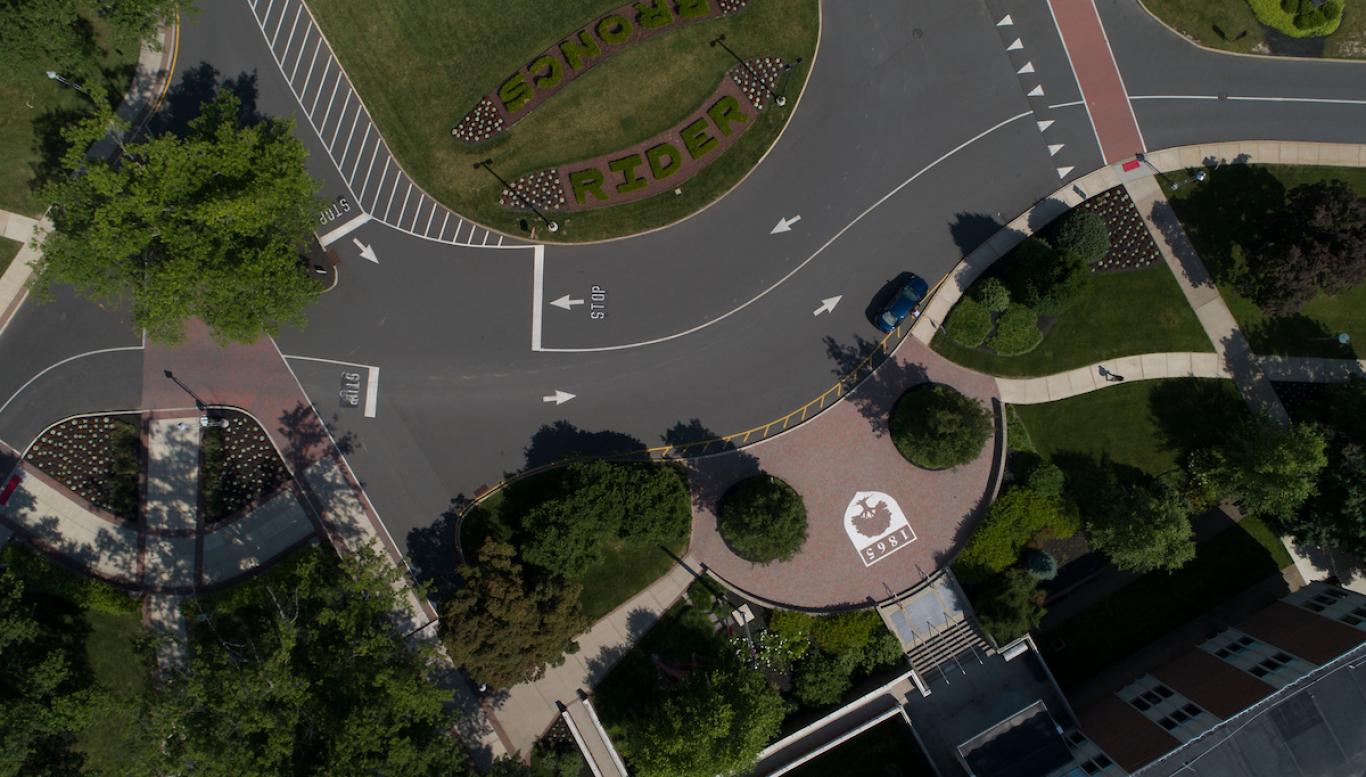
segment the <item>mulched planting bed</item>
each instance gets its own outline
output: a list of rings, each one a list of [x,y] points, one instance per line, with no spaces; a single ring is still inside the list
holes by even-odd
[[[76,418],[60,423],[47,431],[32,445],[27,457],[29,463],[85,499],[125,521],[136,522],[138,518],[138,484],[142,457],[138,415],[119,415]]]
[[[1111,246],[1105,257],[1091,266],[1092,272],[1109,272],[1138,269],[1162,262],[1161,254],[1147,229],[1139,212],[1124,188],[1120,186],[1108,190],[1079,204],[1075,209],[1097,214],[1104,220],[1110,235]]]
[[[223,521],[272,493],[289,479],[289,474],[267,434],[255,420],[241,413],[230,411],[214,411],[210,417],[225,419],[228,424],[226,428],[211,426],[202,428],[200,471],[200,496],[205,522],[211,524]]]

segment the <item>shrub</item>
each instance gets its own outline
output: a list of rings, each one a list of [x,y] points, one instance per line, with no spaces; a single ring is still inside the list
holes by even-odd
[[[1329,35],[1336,31],[1341,22],[1345,0],[1326,0],[1319,6],[1312,0],[1247,0],[1258,20],[1262,23],[1290,36],[1299,38]]]
[[[1041,606],[1035,580],[1028,571],[1016,568],[991,578],[978,587],[979,592],[973,602],[980,624],[996,641],[998,645],[1003,645],[1023,635],[1038,625],[1046,611]]]
[[[1065,311],[1090,283],[1090,273],[1084,260],[1074,253],[1059,252],[1041,240],[1030,237],[1016,247],[1006,265],[1005,278],[1013,300],[1032,308],[1042,314],[1054,315]]]
[[[786,483],[770,475],[759,475],[739,482],[724,496],[718,527],[723,538],[739,556],[754,563],[767,564],[773,561],[790,559],[805,542],[807,534],[806,509],[801,496]]]
[[[1035,452],[1035,447],[1027,427],[1013,406],[1008,406],[1006,414],[1007,418],[1007,439],[1010,451]]]
[[[793,658],[799,658],[806,653],[811,643],[811,634],[816,618],[807,614],[783,610],[775,610],[770,617],[767,630],[781,638],[784,642],[793,646]]]
[[[1025,488],[1010,487],[991,505],[985,518],[972,535],[954,564],[955,573],[967,584],[985,579],[1010,567],[1017,562],[1026,544],[1037,537],[1047,536],[1063,538],[1072,536],[1080,527],[1080,518],[1074,506],[1057,498],[1047,498]]]
[[[1025,485],[1031,490],[1045,497],[1053,498],[1062,496],[1065,485],[1065,476],[1063,472],[1057,465],[1038,457],[1027,467],[1023,477]]]
[[[980,453],[994,429],[992,415],[978,400],[966,396],[947,385],[918,385],[902,395],[893,411],[890,426],[894,443],[901,454],[912,463],[928,469],[942,469],[958,466],[974,460]]]
[[[858,655],[854,653],[837,654],[817,653],[797,664],[793,686],[794,696],[804,705],[814,707],[837,703],[852,685],[852,674]]]
[[[946,322],[945,327],[948,334],[954,341],[965,347],[974,348],[980,346],[990,332],[992,325],[991,316],[987,309],[972,299],[964,297],[955,305]]]
[[[810,633],[812,641],[823,651],[833,654],[863,650],[878,630],[883,628],[881,620],[877,614],[870,610],[858,610],[814,618]]]
[[[1110,247],[1110,238],[1109,231],[1103,219],[1098,214],[1085,210],[1074,209],[1063,217],[1055,231],[1054,244],[1059,252],[1075,254],[1088,264],[1092,264],[1103,259]]]
[[[1010,305],[1011,300],[1009,291],[1005,284],[997,277],[989,277],[978,283],[974,289],[973,298],[989,311],[993,313],[1003,313]]]
[[[1088,516],[1087,529],[1094,546],[1106,554],[1117,569],[1142,574],[1158,570],[1172,571],[1183,566],[1195,557],[1196,550],[1189,518],[1190,505],[1177,491],[1162,483],[1161,482],[1119,484],[1111,489],[1100,510]]]
[[[1003,357],[1023,354],[1033,350],[1042,342],[1043,336],[1037,324],[1037,315],[1028,308],[1016,304],[997,320],[996,332],[990,342],[991,348]]]
[[[1032,549],[1025,554],[1025,569],[1037,580],[1045,581],[1054,579],[1058,571],[1058,566],[1055,558],[1044,550]]]

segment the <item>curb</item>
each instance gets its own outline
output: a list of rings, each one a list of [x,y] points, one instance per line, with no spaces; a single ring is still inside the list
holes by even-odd
[[[1240,52],[1216,48],[1197,41],[1178,30],[1147,7],[1145,0],[1136,0],[1138,6],[1150,17],[1162,27],[1188,44],[1209,53],[1261,60],[1301,62],[1316,62],[1366,65],[1366,59],[1360,59],[1336,57],[1309,57],[1290,55],[1265,54],[1252,52]]]

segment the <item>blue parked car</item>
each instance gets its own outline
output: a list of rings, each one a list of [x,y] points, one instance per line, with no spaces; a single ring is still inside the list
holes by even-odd
[[[906,317],[919,318],[922,305],[929,291],[927,282],[918,276],[911,274],[907,281],[886,304],[883,310],[875,319],[875,323],[882,332],[891,333]]]

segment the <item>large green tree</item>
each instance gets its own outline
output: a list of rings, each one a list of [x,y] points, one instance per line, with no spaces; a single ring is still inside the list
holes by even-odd
[[[467,583],[445,605],[442,622],[442,636],[451,660],[465,668],[474,678],[499,689],[542,676],[546,664],[559,665],[568,651],[576,649],[572,639],[589,626],[578,605],[580,586],[558,579],[529,581],[512,545],[489,540],[479,550],[478,565],[462,565],[460,573]]]
[[[1192,458],[1191,467],[1198,481],[1207,484],[1218,494],[1237,498],[1243,509],[1252,514],[1280,517],[1292,517],[1315,492],[1319,474],[1327,464],[1325,434],[1317,426],[1302,423],[1284,427],[1263,414],[1249,417],[1232,428],[1225,442],[1215,448],[1199,452]]]
[[[939,469],[955,467],[975,460],[995,430],[993,416],[978,399],[969,397],[946,385],[919,385],[910,389],[898,400],[890,418],[890,430],[894,443],[903,456],[916,465],[932,469]]]
[[[1086,517],[1087,531],[1095,547],[1105,553],[1118,569],[1142,574],[1157,570],[1176,570],[1195,558],[1196,549],[1190,519],[1191,505],[1177,490],[1160,482],[1111,483],[1104,498]]]
[[[434,647],[410,642],[396,629],[391,615],[406,605],[394,586],[401,573],[376,552],[367,548],[340,560],[329,550],[314,548],[260,580],[187,605],[193,626],[188,671],[171,676],[151,707],[148,724],[160,745],[145,773],[218,776],[375,774],[398,775],[445,775],[462,773],[466,760],[457,740],[449,734],[455,722],[446,707],[451,695],[428,680]]]
[[[1366,279],[1366,199],[1359,198],[1350,185],[1339,179],[1299,185],[1287,193],[1285,206],[1275,214],[1263,239],[1247,251],[1248,272],[1244,289],[1263,308],[1278,314],[1292,314],[1320,293],[1337,294]]]
[[[318,208],[317,185],[305,168],[306,149],[292,134],[292,123],[279,119],[244,125],[236,96],[223,89],[190,124],[184,137],[166,135],[126,147],[115,161],[86,159],[85,149],[108,131],[112,118],[106,109],[66,133],[72,147],[63,161],[70,173],[49,185],[53,231],[46,237],[42,257],[35,267],[34,286],[41,292],[65,282],[93,300],[130,298],[134,318],[154,340],[173,343],[182,338],[184,321],[199,316],[220,341],[250,342],[285,325],[302,326],[304,309],[320,293],[320,284],[309,275],[300,255],[312,230]]]
[[[696,670],[679,683],[657,706],[642,712],[640,718],[630,723],[629,749],[627,755],[636,773],[644,777],[708,777],[739,772],[752,765],[761,749],[777,735],[787,710],[778,692],[761,674],[733,661],[709,670]]]
[[[1310,545],[1340,549],[1366,559],[1366,449],[1353,444],[1334,452],[1332,464],[1324,473],[1319,483],[1318,493],[1309,499],[1299,514],[1285,522],[1297,540]]]
[[[145,39],[149,39],[161,21],[190,6],[189,0],[0,0],[0,79],[10,76],[26,78],[41,74],[45,70],[56,70],[78,82],[93,82],[99,78],[99,55],[90,21],[98,18],[105,30],[105,36],[111,45],[126,49],[136,48]]]

